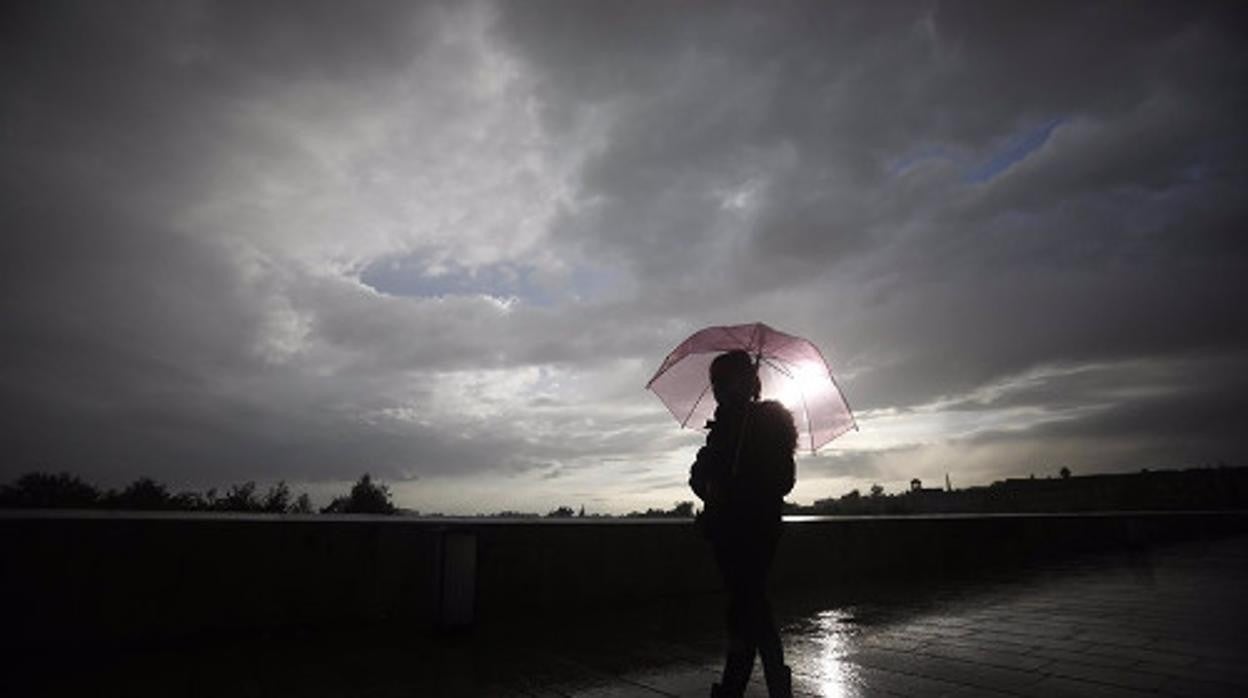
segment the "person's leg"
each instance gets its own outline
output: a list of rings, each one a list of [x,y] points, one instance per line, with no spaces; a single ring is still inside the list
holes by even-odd
[[[762,663],[770,695],[774,698],[791,696],[791,672],[784,662],[783,648],[767,597],[766,586],[770,566],[774,557],[776,541],[770,538],[758,540],[751,550],[750,571],[746,592],[747,618],[747,629],[752,645],[756,646]]]
[[[721,682],[713,690],[713,696],[742,696],[752,671],[756,647],[753,633],[750,628],[752,614],[748,592],[749,582],[749,569],[748,560],[742,549],[734,545],[721,543],[716,546],[716,558],[728,595],[728,603],[726,611],[726,623],[728,634],[728,645]]]
[[[771,611],[769,604],[765,596],[760,595],[754,603],[750,627],[751,633],[765,671],[783,666],[784,662],[783,647]]]

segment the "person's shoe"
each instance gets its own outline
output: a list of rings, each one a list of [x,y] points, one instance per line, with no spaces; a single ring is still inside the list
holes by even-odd
[[[712,685],[712,698],[741,698],[744,694],[752,668],[754,657],[750,655],[730,652],[726,658],[722,681],[722,684],[716,683]]]
[[[791,668],[786,665],[782,665],[778,670],[765,672],[765,677],[768,690],[768,694],[770,698],[792,698],[792,675]]]

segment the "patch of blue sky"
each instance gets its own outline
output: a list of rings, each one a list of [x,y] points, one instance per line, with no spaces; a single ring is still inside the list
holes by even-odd
[[[966,169],[963,174],[964,181],[975,184],[987,182],[1016,164],[1024,160],[1043,146],[1048,141],[1055,129],[1065,121],[1066,117],[1059,117],[1018,133],[1011,137],[999,148],[986,159]]]
[[[933,160],[944,160],[955,161],[959,160],[948,147],[936,145],[921,148],[890,163],[887,167],[887,172],[890,177],[899,177],[925,162]]]
[[[984,159],[973,159],[959,154],[956,149],[943,145],[927,145],[890,162],[886,170],[891,178],[902,176],[923,163],[935,160],[951,162],[960,171],[963,182],[970,184],[979,184],[989,181],[1025,159],[1038,150],[1047,142],[1056,128],[1066,121],[1066,117],[1058,117],[1013,135]]]
[[[524,304],[536,306],[551,306],[569,302],[580,302],[605,297],[620,284],[617,275],[608,270],[584,265],[574,266],[561,283],[554,280],[539,281],[537,268],[527,265],[507,262],[471,267],[444,264],[438,273],[429,273],[427,259],[417,254],[379,259],[364,267],[359,276],[360,281],[381,293],[400,297],[429,298],[472,295],[485,295],[502,299],[513,298]]]

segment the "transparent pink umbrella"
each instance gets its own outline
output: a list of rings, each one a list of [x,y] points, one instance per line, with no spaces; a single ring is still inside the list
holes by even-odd
[[[818,348],[808,340],[781,332],[761,323],[708,327],[688,337],[669,354],[646,386],[656,394],[682,426],[701,427],[714,412],[716,405],[707,373],[712,360],[721,353],[737,349],[747,351],[758,363],[763,399],[775,399],[785,404],[793,413],[799,429],[799,443],[809,446],[812,452],[849,430],[857,428],[852,412]]]

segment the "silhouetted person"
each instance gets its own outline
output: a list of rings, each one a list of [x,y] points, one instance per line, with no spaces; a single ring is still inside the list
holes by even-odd
[[[729,642],[721,683],[712,686],[712,696],[741,696],[751,675],[756,651],[761,658],[770,697],[791,696],[791,671],[784,663],[783,650],[766,595],[766,582],[780,533],[783,497],[793,488],[795,478],[794,455],[797,437],[792,414],[777,401],[759,401],[760,385],[756,364],[745,351],[734,351],[717,356],[710,366],[711,387],[718,405],[706,439],[691,469],[690,486],[705,503],[700,522],[713,550],[729,596],[727,615]]]

